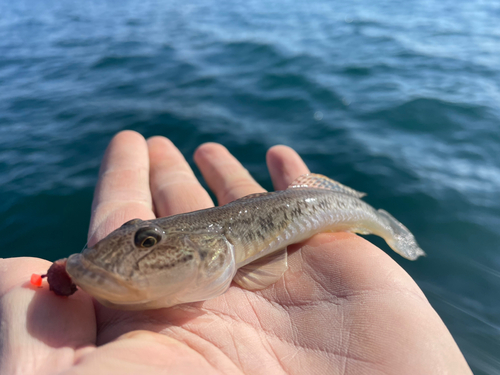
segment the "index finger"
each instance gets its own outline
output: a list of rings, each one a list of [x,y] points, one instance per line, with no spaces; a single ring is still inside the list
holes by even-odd
[[[92,206],[92,214],[89,229],[89,247],[94,244],[126,221],[136,218],[146,220],[155,218],[152,209],[152,200],[149,185],[149,160],[147,144],[142,135],[132,131],[124,131],[119,133],[112,139],[106,151],[102,164]]]

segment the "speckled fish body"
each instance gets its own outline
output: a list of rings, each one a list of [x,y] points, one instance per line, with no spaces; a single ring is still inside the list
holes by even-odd
[[[375,209],[360,199],[364,195],[323,176],[306,174],[284,191],[251,195],[223,206],[147,221],[136,219],[126,223],[93,247],[69,257],[66,268],[74,283],[108,306],[125,309],[145,309],[166,307],[182,303],[206,300],[217,296],[225,292],[233,280],[247,289],[261,289],[277,281],[286,270],[286,246],[306,239],[317,233],[323,232],[346,231],[367,234],[372,233],[383,237],[391,247],[405,258],[413,260],[424,253],[418,246],[412,234],[400,223],[385,211]]]

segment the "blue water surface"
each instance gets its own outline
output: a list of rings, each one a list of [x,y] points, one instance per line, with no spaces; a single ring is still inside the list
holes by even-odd
[[[110,137],[122,129],[134,129],[146,136],[159,134],[169,137],[192,163],[192,154],[198,144],[209,141],[222,142],[266,188],[272,188],[263,158],[268,147],[280,143],[295,147],[313,172],[322,173],[368,194],[367,201],[392,213],[412,230],[429,257],[412,263],[393,256],[418,283],[452,333],[475,374],[500,374],[500,126],[500,3],[492,1],[440,0],[393,0],[340,2],[336,0],[159,1],[151,0],[100,1],[0,0],[0,256],[37,256],[54,260],[78,251],[85,245],[93,190],[100,161]],[[388,251],[382,240],[369,237],[376,244]]]

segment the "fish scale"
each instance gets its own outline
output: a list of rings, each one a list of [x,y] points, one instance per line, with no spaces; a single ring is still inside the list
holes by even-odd
[[[343,227],[349,222],[344,218],[349,215],[352,221],[358,221],[363,214],[368,219],[376,215],[376,211],[372,207],[356,198],[344,194],[321,189],[296,188],[267,194],[265,198],[261,196],[251,201],[247,200],[243,202],[236,201],[220,208],[222,214],[234,218],[231,222],[231,231],[225,234],[227,238],[235,247],[236,254],[242,248],[241,255],[236,257],[238,266],[249,263],[256,258],[265,256],[277,250],[310,237],[312,232],[334,231],[337,223],[342,222]],[[259,214],[267,218],[269,210],[276,214],[272,225],[265,231],[255,216]],[[252,205],[266,206],[265,210],[256,210],[254,215],[246,214],[255,218],[248,219],[241,214],[241,207],[243,206],[252,213]],[[267,240],[254,239],[253,232],[261,233]],[[317,224],[307,223],[312,219],[317,220]],[[273,241],[278,236],[284,239],[281,241]],[[246,225],[249,221],[252,225]],[[352,228],[358,230],[363,228]],[[335,215],[331,214],[335,210]]]
[[[346,231],[367,234],[371,233],[383,237],[391,248],[407,259],[413,260],[424,254],[407,228],[385,211],[375,209],[360,199],[364,194],[356,191],[324,176],[312,174],[299,177],[289,188],[283,191],[250,195],[223,206],[147,221],[137,219],[129,221],[92,247],[69,257],[66,264],[66,270],[76,284],[107,306],[124,309],[144,309],[166,307],[182,303],[200,301],[215,297],[225,292],[233,280],[246,289],[261,289],[277,281],[287,269],[286,246],[304,240],[320,232]]]

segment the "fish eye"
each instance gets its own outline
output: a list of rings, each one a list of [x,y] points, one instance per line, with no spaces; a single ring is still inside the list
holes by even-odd
[[[140,246],[143,247],[150,247],[154,246],[157,242],[157,241],[154,237],[150,236],[147,236],[142,242]]]
[[[144,228],[140,228],[136,233],[134,238],[134,242],[137,247],[145,248],[149,248],[154,246],[161,240],[162,236],[158,228],[146,227]]]

